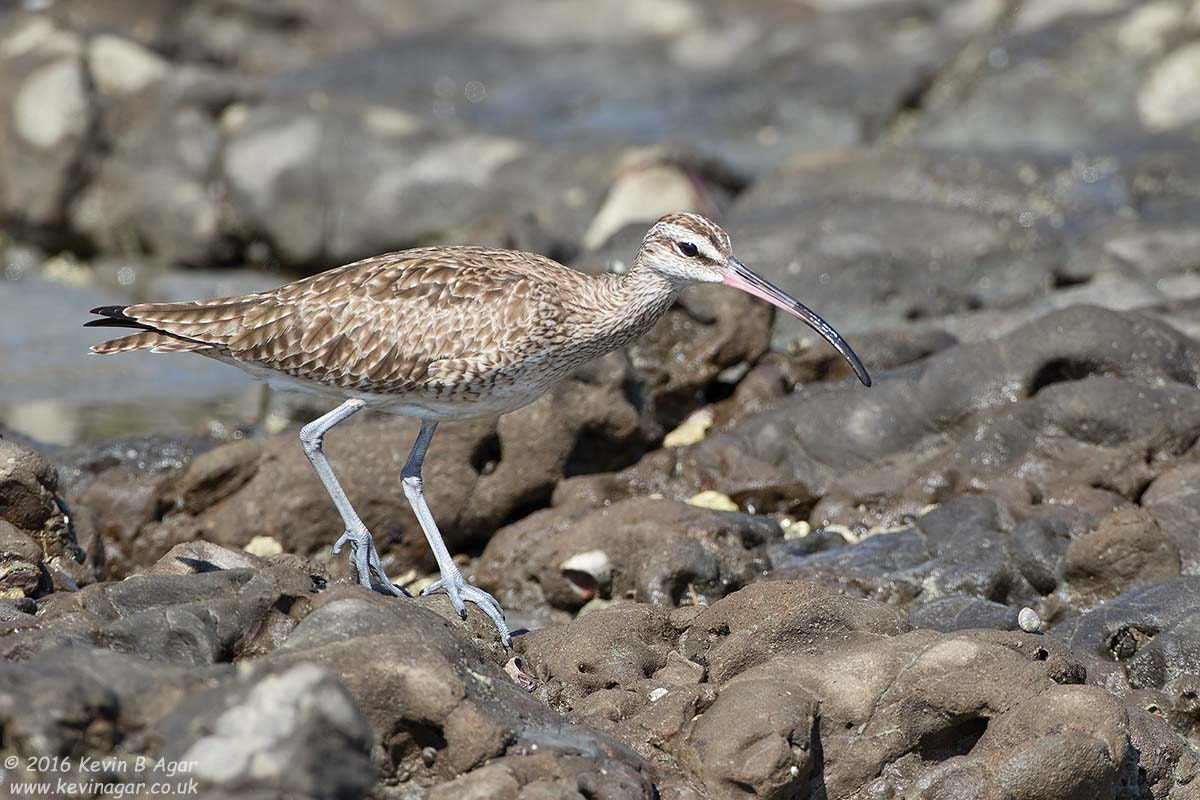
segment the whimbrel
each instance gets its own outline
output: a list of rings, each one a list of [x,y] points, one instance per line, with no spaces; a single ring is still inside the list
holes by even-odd
[[[699,215],[679,213],[662,217],[647,233],[631,269],[624,275],[588,276],[537,254],[467,246],[419,248],[369,258],[258,294],[191,302],[153,303],[95,308],[87,326],[133,328],[139,332],[92,346],[93,353],[108,354],[148,348],[153,352],[194,352],[236,365],[274,387],[311,392],[340,405],[300,430],[303,448],[341,516],[345,530],[332,549],[337,554],[348,542],[352,569],[362,585],[405,596],[385,575],[372,537],[339,484],[321,447],[329,429],[366,407],[421,419],[420,431],[401,473],[402,487],[436,559],[441,577],[421,594],[444,589],[456,611],[465,618],[465,601],[475,603],[492,619],[506,645],[510,641],[502,610],[494,597],[466,582],[446,547],[422,493],[421,465],[439,422],[506,413],[531,403],[582,363],[627,344],[648,330],[668,309],[681,289],[695,283],[723,283],[762,298],[807,323],[841,353],[864,385],[871,385],[869,374],[849,345],[819,316],[734,258],[729,237],[718,225]]]

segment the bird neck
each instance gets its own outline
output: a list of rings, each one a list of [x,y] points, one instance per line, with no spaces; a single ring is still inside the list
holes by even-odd
[[[608,277],[597,306],[600,311],[599,321],[605,335],[613,338],[613,347],[623,346],[645,333],[663,316],[673,303],[680,288],[661,273],[636,263],[626,275]]]

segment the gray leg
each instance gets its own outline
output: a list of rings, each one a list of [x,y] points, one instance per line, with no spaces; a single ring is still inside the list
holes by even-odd
[[[482,609],[497,627],[502,641],[506,647],[512,643],[500,605],[491,595],[467,583],[449,553],[423,496],[421,469],[424,457],[437,426],[436,422],[424,421],[415,443],[402,472],[402,482],[404,490],[418,520],[439,567],[442,578],[421,591],[422,596],[441,589],[446,591],[452,605],[462,618],[466,617],[465,601],[473,602]]]
[[[336,555],[348,541],[351,546],[351,564],[361,585],[372,588],[371,575],[373,570],[378,579],[380,588],[395,595],[409,596],[405,590],[392,584],[385,573],[371,534],[353,509],[345,493],[336,478],[328,461],[323,452],[323,438],[327,431],[363,408],[364,404],[362,400],[350,399],[329,413],[306,425],[301,430],[300,439],[306,454],[341,516],[345,530],[332,549]]]

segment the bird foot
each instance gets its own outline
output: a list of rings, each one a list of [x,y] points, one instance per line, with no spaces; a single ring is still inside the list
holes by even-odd
[[[383,567],[372,536],[368,530],[364,528],[358,530],[346,530],[331,549],[334,554],[339,554],[346,543],[351,545],[350,560],[351,566],[357,580],[361,585],[381,593],[407,597],[411,596],[408,591],[395,585],[389,580]],[[378,579],[378,584],[372,583],[372,572]]]
[[[465,601],[474,603],[489,617],[498,630],[501,640],[505,647],[511,647],[511,637],[504,618],[504,613],[499,603],[488,593],[468,583],[456,568],[449,576],[445,576],[421,590],[420,594],[424,596],[443,589],[448,596],[453,607],[462,619],[466,618]]]

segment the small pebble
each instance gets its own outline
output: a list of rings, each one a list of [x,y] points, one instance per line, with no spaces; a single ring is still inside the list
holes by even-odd
[[[679,447],[694,444],[704,439],[707,431],[712,425],[714,420],[712,411],[708,408],[703,408],[691,414],[679,427],[665,435],[663,446],[668,448]]]
[[[739,505],[723,493],[713,490],[705,490],[691,497],[687,502],[694,506],[715,510],[730,511],[739,511]]]
[[[426,746],[421,752],[421,758],[424,765],[428,768],[434,767],[437,757],[437,750],[431,746]]]
[[[787,525],[781,519],[780,524],[783,530],[785,540],[791,540],[807,537],[812,531],[812,525],[805,520],[789,520]]]
[[[1042,621],[1036,611],[1029,607],[1025,607],[1020,610],[1018,617],[1018,624],[1021,630],[1030,633],[1036,633],[1041,631],[1042,627]]]
[[[252,538],[243,548],[245,552],[262,557],[268,557],[281,554],[283,550],[282,546],[277,540],[272,537],[264,535],[260,535]]]

